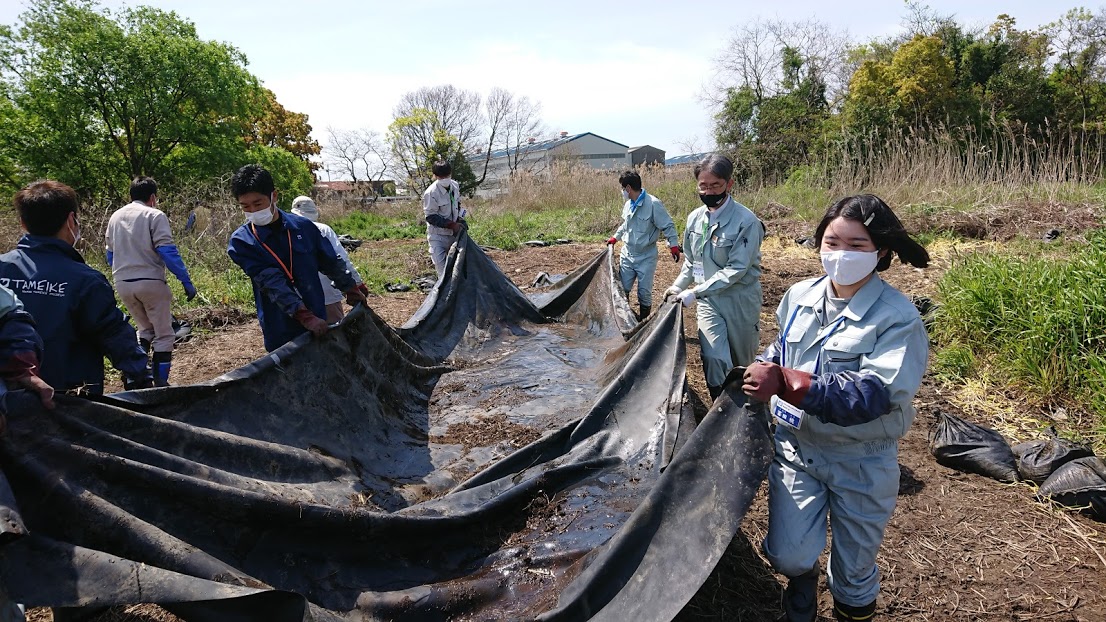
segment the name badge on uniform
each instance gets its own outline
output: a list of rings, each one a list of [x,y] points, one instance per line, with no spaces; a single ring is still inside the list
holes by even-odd
[[[693,264],[693,276],[695,283],[700,284],[705,281],[705,276],[704,269],[702,261],[695,261]]]
[[[803,421],[804,411],[781,399],[777,399],[773,411],[773,416],[779,423],[796,430],[800,429]]]

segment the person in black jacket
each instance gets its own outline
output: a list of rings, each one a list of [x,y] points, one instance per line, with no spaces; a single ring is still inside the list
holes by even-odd
[[[57,390],[101,395],[104,387],[103,357],[108,357],[113,365],[123,373],[125,389],[137,389],[152,386],[152,376],[147,366],[147,357],[139,345],[135,330],[117,307],[113,290],[105,276],[86,264],[74,246],[80,238],[80,226],[77,215],[78,199],[73,189],[57,181],[37,181],[15,194],[14,203],[26,234],[19,241],[16,249],[0,256],[0,284],[14,291],[34,320],[45,345],[39,376]]]

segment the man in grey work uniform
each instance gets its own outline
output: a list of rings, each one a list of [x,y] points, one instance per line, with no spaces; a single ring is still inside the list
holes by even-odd
[[[694,172],[703,204],[688,215],[684,239],[685,262],[678,277],[665,293],[665,298],[675,295],[686,307],[697,301],[696,313],[703,365],[711,400],[717,399],[728,372],[735,366],[748,366],[753,360],[759,347],[759,319],[762,303],[760,247],[765,233],[764,225],[749,209],[731,198],[733,163],[721,154],[710,154],[695,166]]]
[[[140,176],[133,180],[129,190],[132,202],[113,213],[109,220],[105,234],[107,260],[112,272],[115,288],[138,328],[139,339],[144,351],[153,351],[152,370],[156,386],[167,386],[175,340],[171,311],[172,295],[166,280],[166,268],[179,279],[189,302],[198,294],[173,239],[168,218],[158,207],[158,184],[150,177]]]
[[[464,222],[461,218],[460,195],[459,185],[451,179],[452,167],[448,162],[438,161],[431,167],[435,180],[425,191],[422,198],[424,212],[427,225],[427,235],[431,259],[440,280],[444,272],[449,249],[457,239],[460,232],[464,226]]]
[[[665,235],[673,260],[678,261],[681,254],[678,236],[674,223],[660,200],[644,191],[639,173],[632,171],[626,171],[620,175],[619,180],[625,202],[622,213],[622,222],[607,244],[611,245],[620,240],[624,243],[620,253],[619,272],[623,291],[628,295],[636,279],[638,286],[639,319],[643,320],[650,315],[652,304],[652,288],[658,259],[656,244],[662,231]]]

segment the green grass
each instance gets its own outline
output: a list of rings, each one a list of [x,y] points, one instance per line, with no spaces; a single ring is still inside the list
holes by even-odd
[[[374,240],[419,238],[425,236],[425,225],[421,223],[421,214],[417,208],[411,208],[408,213],[384,214],[366,211],[358,211],[329,223],[337,234],[347,234],[359,239],[367,241]]]
[[[1106,441],[1106,256],[1106,231],[1091,234],[1087,243],[1060,247],[1030,242],[1015,243],[999,251],[973,255],[957,261],[943,277],[938,286],[940,305],[934,321],[934,334],[939,346],[936,371],[950,378],[967,378],[983,367],[1026,396],[1028,402],[1044,405],[1075,403],[1096,417],[1094,429],[1090,431],[1100,445]]]
[[[380,295],[386,293],[385,284],[401,284],[412,285],[413,279],[422,276],[434,275],[434,269],[430,261],[425,241],[420,239],[395,243],[375,244],[371,241],[365,241],[363,245],[350,255],[351,259],[369,290]]]

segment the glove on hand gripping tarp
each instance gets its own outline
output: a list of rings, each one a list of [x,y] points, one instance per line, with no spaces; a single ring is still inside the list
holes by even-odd
[[[26,409],[8,416],[8,432],[0,438],[0,468],[12,491],[0,497],[0,515],[19,521],[0,541],[0,578],[12,599],[30,606],[91,608],[152,601],[192,622],[210,620],[671,619],[698,590],[733,537],[772,460],[764,414],[746,409],[737,393],[719,400],[698,427],[687,404],[682,314],[671,302],[635,327],[628,305],[621,311],[608,250],[549,289],[526,298],[463,233],[449,255],[445,274],[418,313],[402,329],[392,329],[365,306],[355,307],[338,328],[317,339],[305,334],[251,364],[203,384],[148,389],[87,400],[62,396],[55,410]]]

